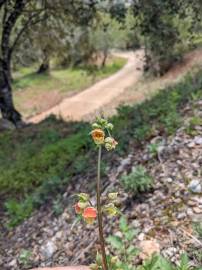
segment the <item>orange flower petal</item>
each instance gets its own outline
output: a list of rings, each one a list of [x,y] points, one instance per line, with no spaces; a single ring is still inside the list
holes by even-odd
[[[90,218],[96,218],[97,214],[97,210],[93,207],[87,207],[84,211],[82,215],[85,219]]]
[[[94,129],[91,133],[91,135],[93,139],[96,144],[103,144],[104,142],[105,134],[103,130],[101,129]]]
[[[78,214],[81,214],[83,211],[82,207],[81,209],[80,207],[78,203],[74,205],[75,212]]]

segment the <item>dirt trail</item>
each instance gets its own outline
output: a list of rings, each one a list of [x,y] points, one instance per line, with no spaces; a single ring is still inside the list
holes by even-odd
[[[135,52],[113,53],[117,56],[127,58],[128,60],[127,64],[118,72],[110,77],[103,80],[95,84],[89,88],[78,94],[72,97],[64,99],[61,103],[54,107],[27,120],[32,123],[37,123],[43,120],[52,114],[57,117],[61,117],[65,120],[79,120],[83,119],[87,115],[91,114],[95,111],[107,104],[122,93],[124,92],[124,90],[133,85],[142,76],[143,70],[142,72],[144,52],[143,50],[139,50]]]

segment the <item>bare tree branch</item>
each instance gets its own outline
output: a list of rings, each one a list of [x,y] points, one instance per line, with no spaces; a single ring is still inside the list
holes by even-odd
[[[11,32],[18,18],[22,12],[23,8],[25,7],[26,1],[22,0],[16,0],[14,7],[14,9],[8,17],[4,24],[3,28],[1,44],[2,54],[6,57],[8,57],[9,48],[9,44]]]
[[[7,0],[0,0],[0,11],[3,5],[4,4],[5,4]]]
[[[33,14],[27,21],[17,35],[13,43],[13,44],[10,49],[10,54],[12,53],[20,39],[24,32],[31,26],[38,24],[38,23],[43,21],[47,19],[47,17],[46,16],[39,18],[37,18],[40,15],[38,14]],[[35,18],[36,18],[38,19],[32,20]]]

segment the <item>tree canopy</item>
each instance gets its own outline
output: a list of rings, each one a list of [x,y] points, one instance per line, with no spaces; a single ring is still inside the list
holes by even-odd
[[[38,73],[48,71],[51,59],[56,58],[58,63],[62,65],[77,65],[82,63],[86,63],[96,54],[102,53],[104,66],[109,50],[113,48],[132,49],[142,46],[145,48],[146,60],[145,70],[150,70],[155,75],[162,75],[177,61],[181,59],[184,52],[192,45],[192,41],[201,31],[201,22],[202,4],[200,0],[193,1],[185,0],[132,0],[128,1],[116,0],[54,0],[0,0],[0,92],[0,110],[3,117],[11,121],[17,126],[22,123],[20,114],[14,107],[12,96],[12,69],[22,65],[29,65],[34,62],[38,62]]]

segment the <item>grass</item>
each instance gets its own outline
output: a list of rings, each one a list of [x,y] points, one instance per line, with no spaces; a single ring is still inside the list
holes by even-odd
[[[93,160],[95,152],[89,136],[90,127],[88,123],[66,123],[51,117],[40,124],[28,127],[22,130],[0,134],[0,196],[3,203],[6,201],[5,209],[11,218],[11,226],[15,225],[30,215],[34,208],[39,206],[50,199],[53,200],[74,176],[83,176],[88,175],[92,168],[89,161]],[[169,135],[174,133],[180,126],[182,122],[182,113],[181,109],[189,100],[202,98],[202,71],[197,72],[194,76],[188,75],[185,80],[173,86],[168,87],[149,100],[137,105],[120,107],[118,110],[118,114],[109,120],[115,125],[114,133],[119,143],[116,154],[123,156],[130,152],[131,147],[140,147],[145,144],[145,140],[150,139],[157,134]],[[113,160],[108,152],[108,159]]]
[[[15,74],[14,79],[14,91],[23,90],[32,87],[36,87],[40,86],[45,90],[51,90],[56,85],[60,91],[75,91],[73,90],[79,91],[83,86],[85,87],[94,80],[102,79],[116,72],[126,64],[126,60],[122,58],[114,58],[108,63],[107,63],[105,67],[101,68],[93,67],[89,67],[71,68],[51,70],[50,74],[46,73],[47,74],[36,74],[36,67],[31,67],[21,68],[20,71]],[[44,85],[42,84],[47,83]]]
[[[66,96],[70,94],[78,92],[90,86],[96,82],[111,75],[115,73],[123,67],[126,63],[126,59],[114,57],[108,62],[104,68],[90,67],[61,69],[53,70],[48,74],[36,74],[36,67],[22,68],[14,76],[14,80],[13,84],[14,90],[14,98],[17,108],[21,111],[23,115],[27,117],[35,113],[38,113],[49,108],[50,106],[54,106]],[[53,98],[52,102],[49,101],[54,94],[56,98]],[[39,104],[43,102],[43,105]]]

